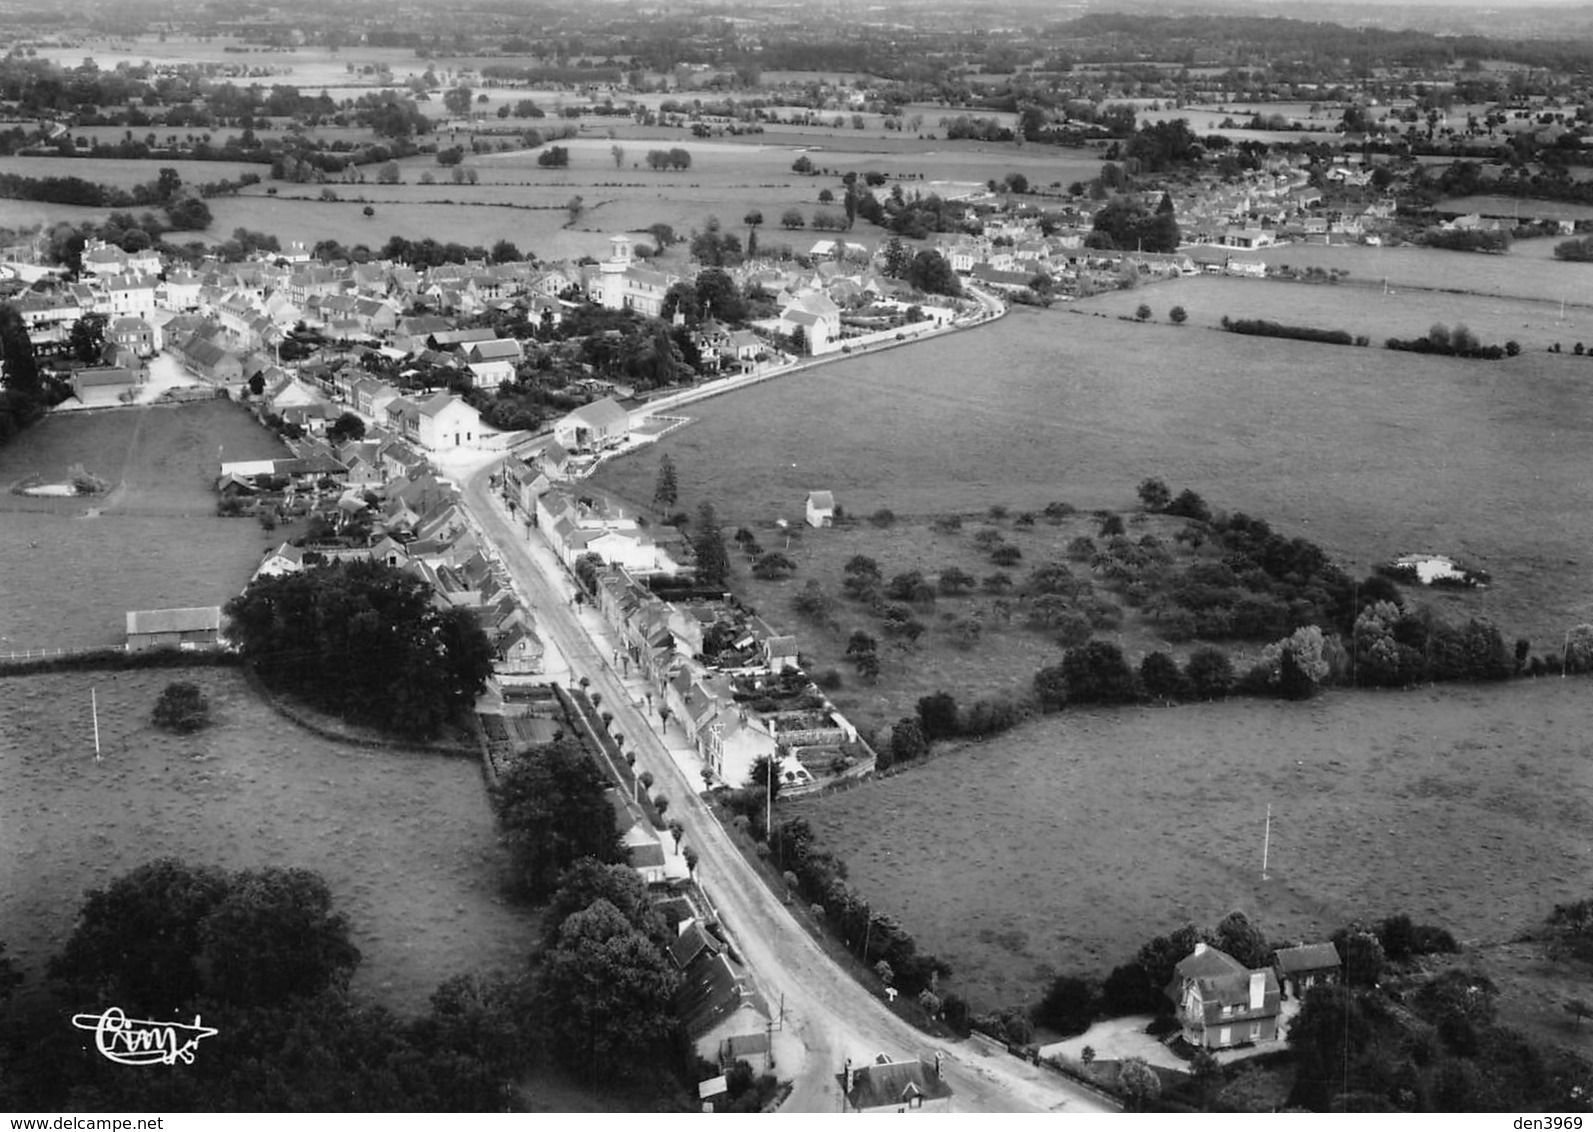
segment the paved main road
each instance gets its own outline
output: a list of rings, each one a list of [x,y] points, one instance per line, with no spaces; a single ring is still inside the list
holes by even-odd
[[[762,882],[733,845],[697,793],[702,783],[689,781],[611,666],[612,646],[594,640],[568,602],[569,580],[549,568],[550,556],[533,552],[523,520],[509,517],[488,481],[498,462],[462,470],[459,479],[464,505],[499,552],[523,598],[530,600],[537,622],[568,662],[573,678],[588,677],[633,743],[639,762],[664,785],[701,858],[697,876],[717,908],[757,985],[771,1004],[785,1003],[785,1026],[797,1036],[803,1053],[800,1066],[785,1060],[776,1069],[795,1084],[784,1111],[837,1112],[842,1103],[835,1077],[846,1059],[863,1064],[883,1052],[895,1058],[930,1055],[937,1047],[947,1053],[942,1070],[954,1090],[953,1108],[968,1112],[1113,1111],[1096,1096],[1051,1073],[1004,1054],[991,1054],[971,1043],[930,1038],[894,1015],[839,968]]]

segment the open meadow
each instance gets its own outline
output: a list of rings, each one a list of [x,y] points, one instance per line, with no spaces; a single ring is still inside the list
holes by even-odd
[[[290,531],[265,532],[251,520],[217,518],[213,486],[220,460],[286,457],[288,450],[236,403],[217,402],[53,414],[0,448],[0,655],[15,650],[116,645],[124,641],[127,610],[223,604],[245,586],[264,549],[281,541]],[[64,482],[75,463],[114,485],[109,495],[97,497],[38,498],[11,494],[9,488],[36,473],[44,483]]]
[[[1555,903],[1584,898],[1593,887],[1593,855],[1584,832],[1593,813],[1592,744],[1585,732],[1586,681],[1552,678],[1503,686],[1430,688],[1405,693],[1333,692],[1305,705],[1263,701],[1057,713],[996,741],[956,748],[902,774],[819,799],[785,804],[812,822],[822,845],[848,862],[851,880],[878,909],[900,918],[924,948],[953,965],[955,986],[978,1009],[1034,1002],[1057,973],[1104,975],[1151,937],[1190,921],[1210,925],[1235,908],[1244,910],[1272,939],[1318,940],[1350,921],[1401,913],[1448,928],[1462,941],[1502,942],[1533,926]],[[1261,871],[1267,806],[1272,816],[1268,879]]]
[[[1398,291],[1401,287],[1533,299],[1586,306],[1593,305],[1593,267],[1551,259],[1554,240],[1522,240],[1511,252],[1499,255],[1461,252],[1414,246],[1389,247],[1354,244],[1289,244],[1236,253],[1233,258],[1264,263],[1273,268],[1285,266],[1301,271],[1310,267],[1347,272],[1353,279]],[[1222,249],[1205,249],[1220,256]]]
[[[176,171],[185,185],[196,186],[203,183],[237,179],[247,172],[263,178],[269,175],[269,166],[249,163],[171,159],[102,160],[86,155],[75,158],[12,155],[0,157],[0,173],[34,178],[71,177],[128,190],[137,185],[156,182],[162,169],[170,168]],[[7,201],[7,205],[25,205],[33,202]],[[143,208],[135,205],[129,210],[137,213]]]
[[[677,465],[682,510],[709,499],[726,525],[757,527],[781,518],[800,523],[807,492],[830,489],[849,514],[862,518],[883,507],[903,515],[980,514],[996,503],[1021,512],[1061,499],[1082,510],[1136,508],[1135,486],[1148,475],[1199,492],[1215,508],[1264,517],[1282,534],[1315,540],[1345,569],[1361,576],[1394,554],[1421,551],[1449,554],[1492,573],[1492,587],[1449,597],[1414,592],[1453,619],[1485,614],[1510,638],[1529,636],[1538,652],[1554,650],[1571,624],[1593,620],[1588,545],[1593,539],[1593,497],[1584,457],[1593,435],[1588,359],[1534,353],[1492,364],[1231,335],[1223,332],[1019,308],[998,323],[874,355],[827,364],[685,409],[695,421],[640,454],[603,465],[593,482],[635,502],[651,500],[659,454],[669,453]],[[788,607],[764,611],[799,634],[803,627]],[[831,537],[827,531],[806,531],[804,546]],[[922,569],[938,569],[939,551],[927,554]],[[806,581],[799,551],[795,583]]]
[[[356,994],[403,1012],[419,1012],[438,983],[459,973],[521,967],[536,935],[535,919],[502,899],[500,885],[508,860],[498,842],[479,767],[471,759],[364,749],[327,741],[283,719],[253,693],[236,670],[199,669],[12,677],[0,680],[0,932],[31,981],[69,936],[83,892],[162,855],[225,868],[303,867],[324,876],[364,958],[353,983]],[[193,736],[177,736],[152,727],[149,715],[162,688],[180,678],[200,684],[212,699],[214,725]],[[97,694],[103,761],[94,761],[90,690]]]
[[[1526,351],[1545,351],[1558,342],[1568,352],[1576,341],[1593,342],[1593,305],[1566,306],[1563,317],[1558,303],[1491,295],[1391,287],[1387,293],[1373,280],[1358,277],[1339,284],[1302,283],[1217,276],[1175,279],[1129,291],[1107,292],[1070,304],[1073,311],[1133,317],[1141,303],[1151,306],[1154,320],[1167,320],[1172,305],[1184,306],[1191,326],[1218,329],[1223,318],[1259,319],[1323,330],[1340,330],[1370,339],[1370,348],[1382,350],[1387,338],[1413,339],[1424,336],[1434,324],[1468,327],[1482,344],[1503,346],[1513,339]],[[1336,350],[1346,347],[1319,345],[1319,349]],[[1496,364],[1476,360],[1472,365]]]

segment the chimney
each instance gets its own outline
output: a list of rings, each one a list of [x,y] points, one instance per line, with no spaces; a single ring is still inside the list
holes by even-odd
[[[938,1081],[941,1075],[942,1053],[937,1050],[935,1054],[934,1063],[934,1078]]]
[[[1266,973],[1258,970],[1250,972],[1250,984],[1249,1007],[1252,1011],[1259,1010],[1264,1006]]]
[[[849,1093],[853,1090],[854,1080],[851,1060],[847,1059],[844,1065],[844,1085],[843,1092]]]
[[[1199,956],[1205,953],[1208,950],[1208,946],[1205,942],[1201,941],[1195,944],[1193,955],[1195,956]]]

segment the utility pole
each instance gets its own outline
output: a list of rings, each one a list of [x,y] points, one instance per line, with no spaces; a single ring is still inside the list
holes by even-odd
[[[1262,880],[1268,880],[1267,871],[1270,843],[1270,828],[1271,806],[1269,803],[1267,811],[1264,839],[1263,870]]]

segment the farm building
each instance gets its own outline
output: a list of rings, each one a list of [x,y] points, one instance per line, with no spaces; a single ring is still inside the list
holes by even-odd
[[[127,650],[133,652],[159,648],[177,648],[188,649],[215,648],[219,646],[221,611],[219,606],[175,609],[130,611],[126,614]]]
[[[809,492],[806,505],[806,521],[811,527],[819,528],[832,526],[835,512],[835,505],[832,492],[827,491]]]
[[[1312,986],[1336,983],[1340,977],[1341,961],[1335,945],[1330,942],[1279,949],[1274,956],[1274,968],[1284,994],[1301,999]]]
[[[71,381],[74,394],[79,400],[86,400],[85,395],[97,392],[107,392],[115,394],[132,391],[144,381],[144,372],[116,367],[97,367],[77,370],[73,373]]]

